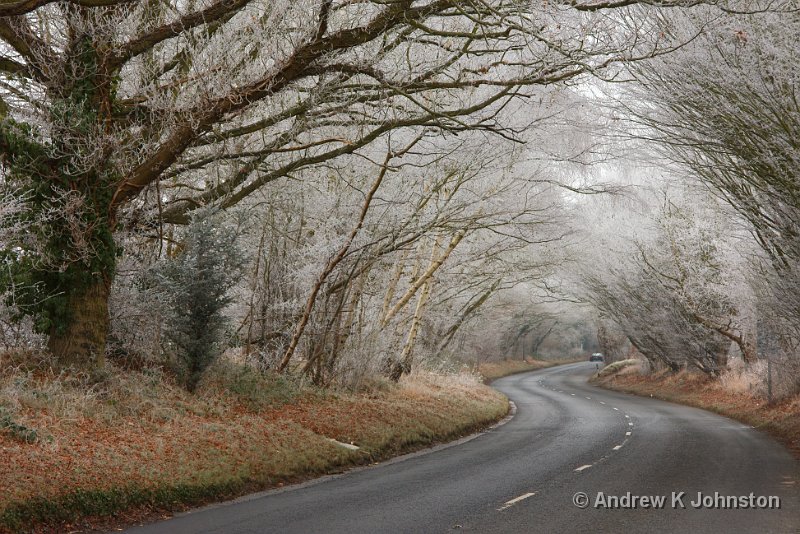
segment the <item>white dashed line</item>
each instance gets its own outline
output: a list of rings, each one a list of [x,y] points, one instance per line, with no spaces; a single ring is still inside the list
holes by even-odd
[[[587,397],[589,396],[585,397],[587,400],[591,400],[591,397]]]
[[[618,408],[614,407],[613,406],[613,410],[618,411],[619,411]]]
[[[625,418],[630,418],[630,416],[626,414],[625,413]]]
[[[535,495],[537,492],[531,492],[522,495],[506,502],[505,504],[496,510],[498,511],[502,511],[506,509],[523,500]]]
[[[606,404],[606,403],[602,401],[599,402],[604,405]]]
[[[633,423],[631,422],[628,423],[629,426],[633,426]]]
[[[572,396],[575,396],[575,394],[573,393],[569,394]]]
[[[612,448],[614,449],[612,450],[616,450],[614,451],[621,449],[623,445],[618,445]]]
[[[593,466],[590,464],[586,464],[588,465],[584,465],[574,470],[576,472],[580,472]]]
[[[629,436],[632,434],[630,431],[629,431],[624,435]]]

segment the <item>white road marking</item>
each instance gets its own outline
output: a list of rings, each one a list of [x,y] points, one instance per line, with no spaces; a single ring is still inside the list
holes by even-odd
[[[616,450],[614,451],[621,449],[623,445],[618,445],[612,448],[614,449],[612,450]]]
[[[590,464],[586,464],[588,465],[584,465],[574,470],[576,472],[580,472],[593,466]]]
[[[630,416],[626,414],[625,413],[625,418],[630,418]]]
[[[606,404],[606,403],[602,401],[599,402],[604,405]]]
[[[591,400],[591,397],[587,397],[589,396],[585,397],[587,400]]]
[[[613,410],[618,411],[619,411],[618,408],[614,407],[613,406]]]
[[[573,393],[571,393],[571,396],[575,396],[575,394]]]
[[[624,435],[629,436],[632,434],[630,431],[629,431]]]
[[[631,422],[628,423],[629,426],[633,426],[633,423]]]
[[[502,511],[523,500],[535,495],[537,492],[531,492],[522,495],[506,502],[505,504],[496,510],[498,511]]]

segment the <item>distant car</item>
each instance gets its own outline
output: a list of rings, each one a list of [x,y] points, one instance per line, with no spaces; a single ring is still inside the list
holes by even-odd
[[[592,362],[604,362],[604,357],[602,353],[594,353],[590,356],[589,361]]]

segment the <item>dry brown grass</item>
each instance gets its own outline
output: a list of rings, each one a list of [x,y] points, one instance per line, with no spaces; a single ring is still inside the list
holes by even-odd
[[[0,530],[50,526],[55,530],[88,528],[87,516],[126,512],[126,508],[139,508],[132,517],[158,510],[173,510],[210,499],[261,489],[375,460],[465,434],[504,416],[509,406],[504,396],[479,383],[475,376],[443,376],[420,372],[394,385],[366,393],[331,393],[300,388],[277,377],[264,377],[229,364],[211,374],[197,395],[190,395],[174,385],[158,371],[128,372],[112,369],[102,380],[39,369],[8,366],[0,369],[0,406],[11,424],[35,431],[36,441],[31,443],[0,424]],[[333,443],[329,438],[361,447],[353,452]]]
[[[634,367],[626,367],[624,372],[594,379],[594,383],[603,387],[644,396],[651,396],[665,400],[706,409],[740,421],[767,432],[786,445],[796,456],[800,458],[800,395],[791,396],[771,405],[757,393],[752,385],[754,379],[746,373],[732,372],[728,378],[714,379],[701,374],[684,371],[677,373],[662,372],[646,375],[636,372]]]
[[[632,359],[624,360],[611,363],[605,366],[597,373],[600,378],[611,374],[626,374],[639,371],[640,369],[638,360]]]
[[[569,363],[575,363],[584,359],[558,360],[540,360],[526,359],[525,361],[521,360],[502,360],[485,362],[478,365],[477,371],[484,379],[487,383],[499,378],[513,374],[531,371]]]

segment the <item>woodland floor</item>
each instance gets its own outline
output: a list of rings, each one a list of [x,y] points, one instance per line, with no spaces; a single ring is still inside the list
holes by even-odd
[[[421,372],[405,378],[398,384],[375,383],[365,392],[335,392],[302,388],[277,377],[267,378],[230,364],[214,371],[196,395],[190,395],[156,370],[124,371],[113,368],[100,380],[35,368],[9,365],[0,358],[0,530],[84,531],[156,517],[194,506],[343,470],[469,434],[503,417],[509,408],[505,396],[480,383],[480,377],[470,374],[440,375]],[[359,446],[352,451],[331,440]]]

